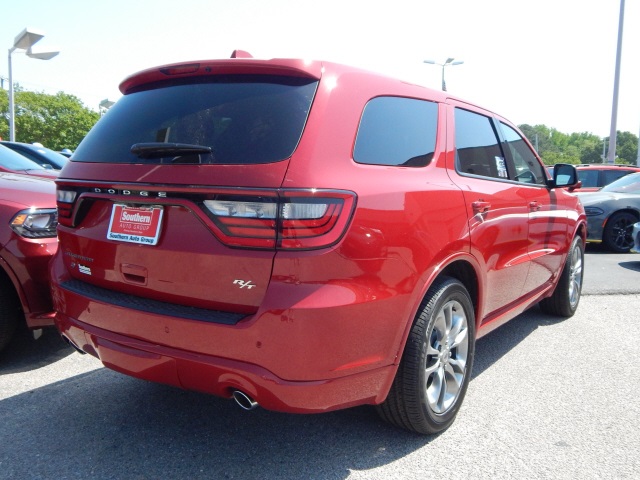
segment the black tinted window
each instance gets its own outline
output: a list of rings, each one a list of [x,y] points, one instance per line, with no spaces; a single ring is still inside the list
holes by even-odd
[[[501,129],[507,146],[508,151],[514,164],[515,169],[514,180],[527,183],[546,185],[546,176],[543,170],[543,167],[522,137],[512,128],[504,123],[500,122]]]
[[[455,108],[456,169],[461,173],[508,179],[505,160],[499,145],[498,139],[490,118],[469,111]]]
[[[602,185],[607,185],[612,182],[632,172],[621,170],[605,170],[602,172],[604,177]]]
[[[584,170],[578,170],[578,178],[582,183],[582,187],[599,187],[599,172],[598,170],[588,170],[582,169]]]
[[[436,103],[420,100],[397,97],[378,97],[369,101],[364,110],[358,132],[353,155],[356,162],[366,164],[416,167],[428,164],[432,159],[435,147],[438,107]]]
[[[197,145],[211,148],[212,154],[192,154],[179,163],[215,163],[238,164],[267,163],[288,158],[297,146],[308,115],[317,83],[313,80],[293,77],[243,75],[199,78],[180,84],[164,84],[126,95],[103,117],[82,142],[74,154],[74,160],[86,162],[130,163],[168,163],[176,160],[175,151],[168,158],[157,155],[142,159],[131,153],[131,145],[157,142]]]

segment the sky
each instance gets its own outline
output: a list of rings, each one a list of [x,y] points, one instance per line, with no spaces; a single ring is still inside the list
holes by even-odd
[[[120,99],[119,83],[132,73],[162,64],[203,59],[228,58],[235,48],[250,52],[255,58],[301,58],[337,62],[364,68],[437,89],[441,86],[442,67],[423,63],[427,59],[442,63],[450,56],[464,64],[445,67],[447,92],[500,114],[517,124],[544,125],[564,133],[587,132],[603,137],[610,134],[620,0],[314,0],[4,0],[0,9],[0,45],[9,50],[20,31],[27,27],[46,33],[37,47],[60,49],[60,55],[48,61],[31,59],[18,50],[12,54],[13,80],[25,89],[54,94],[60,91],[77,96],[87,107],[97,111],[100,101]],[[640,0],[626,0],[617,125],[619,131],[640,132]],[[8,61],[6,55],[0,63],[0,76],[8,78]]]

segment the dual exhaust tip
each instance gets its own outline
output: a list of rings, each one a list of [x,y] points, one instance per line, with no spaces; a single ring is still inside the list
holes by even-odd
[[[258,402],[257,402],[251,397],[243,392],[239,390],[234,390],[232,393],[232,397],[233,399],[239,407],[246,411],[252,410],[259,406]]]

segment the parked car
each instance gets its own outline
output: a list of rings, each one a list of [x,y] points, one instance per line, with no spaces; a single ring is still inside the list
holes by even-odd
[[[51,180],[30,176],[6,173],[0,173],[0,351],[8,344],[17,326],[24,321],[31,330],[53,325],[54,316],[50,292],[48,265],[57,248],[56,227],[57,222],[55,186]]]
[[[581,184],[579,187],[572,189],[576,192],[583,192],[596,191],[614,181],[628,174],[633,173],[640,172],[640,167],[633,166],[628,164],[582,164],[576,166]],[[546,167],[550,175],[553,175],[553,164]]]
[[[587,241],[602,243],[611,251],[618,253],[628,253],[633,245],[632,231],[634,223],[640,221],[640,172],[627,175],[604,187],[600,191],[577,193],[584,206],[588,222],[588,228]]]
[[[575,191],[582,191],[580,192],[596,191],[605,186],[622,177],[631,173],[640,172],[640,167],[624,164],[585,164],[576,166],[578,172],[578,176],[583,185]]]
[[[56,324],[64,337],[79,350],[98,357],[107,367],[137,377],[235,399],[242,408],[262,407],[283,412],[322,412],[364,404],[376,404],[382,418],[397,426],[428,435],[452,424],[469,384],[476,339],[536,304],[551,314],[571,316],[577,308],[581,290],[586,219],[578,199],[567,191],[578,183],[575,167],[558,165],[550,181],[539,158],[516,127],[501,116],[438,91],[337,64],[296,60],[257,60],[241,57],[166,66],[145,70],[122,81],[123,96],[85,137],[57,180],[60,248],[51,265]]]
[[[45,147],[38,145],[16,142],[4,141],[0,141],[0,144],[20,154],[45,168],[51,168],[59,171],[68,161],[68,157]]]
[[[50,169],[46,169],[40,165],[25,157],[2,145],[0,145],[0,172],[17,173],[42,177],[47,178],[56,178],[59,172]]]
[[[636,253],[640,253],[640,222],[637,223],[633,225],[632,236],[634,244],[633,245],[631,249],[632,252]]]

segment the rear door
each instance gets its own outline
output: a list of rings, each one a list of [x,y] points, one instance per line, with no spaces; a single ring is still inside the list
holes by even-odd
[[[471,251],[484,266],[486,274],[484,293],[482,300],[484,318],[517,300],[522,294],[529,268],[528,239],[528,206],[520,191],[520,186],[510,180],[504,154],[493,119],[489,116],[470,110],[463,104],[454,108],[456,153],[455,167],[456,175],[454,181],[463,190],[469,221]]]

